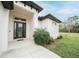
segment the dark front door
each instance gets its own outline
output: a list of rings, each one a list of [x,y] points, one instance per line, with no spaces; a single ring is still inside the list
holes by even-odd
[[[25,38],[26,36],[26,23],[22,22],[15,21],[14,24],[14,38]]]

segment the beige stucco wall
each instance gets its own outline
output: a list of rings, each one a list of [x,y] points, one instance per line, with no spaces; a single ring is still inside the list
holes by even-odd
[[[9,28],[8,32],[8,36],[9,36],[8,40],[11,41],[13,40],[13,30],[14,22],[14,18],[10,13],[9,20],[9,25],[8,30]]]
[[[37,16],[38,18],[38,13],[34,8],[30,9],[32,8],[28,6],[24,7],[25,6],[21,3],[20,2],[16,3],[14,1],[14,10],[9,10],[4,8],[1,2],[0,3],[0,53],[6,51],[8,48],[8,43],[12,41],[14,41],[13,34],[13,33],[14,20],[16,20],[14,18],[16,17],[26,19],[26,38],[23,38],[27,40],[28,38],[29,40],[33,39],[33,32],[38,26],[38,21]]]
[[[51,37],[53,37],[53,39],[56,39],[59,35],[59,24],[56,22],[48,18],[44,19],[46,20],[40,21],[39,22],[39,28],[41,28],[45,29],[49,32]]]
[[[8,29],[9,17],[9,10],[3,8],[3,6],[1,2],[0,3],[0,55],[1,53],[1,52],[6,51],[8,47]]]
[[[9,36],[8,34],[9,38],[9,39],[7,40],[12,41],[14,40],[13,35],[13,28],[14,24],[13,26],[15,19],[14,18],[16,17],[26,19],[26,38],[22,38],[27,40],[28,39],[33,39],[33,32],[38,26],[38,21],[37,16],[38,18],[38,12],[34,9],[32,7],[32,9],[28,6],[24,7],[23,3],[18,2],[18,3],[13,2],[15,3],[14,8],[14,10],[10,11],[10,15],[9,24],[9,32],[8,30]],[[18,39],[20,39],[19,37]]]

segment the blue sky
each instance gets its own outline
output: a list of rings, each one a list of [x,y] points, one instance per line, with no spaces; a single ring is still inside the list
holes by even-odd
[[[68,17],[75,16],[79,16],[79,1],[33,1],[37,4],[40,5],[43,9],[39,14],[39,16],[43,16],[49,14],[50,13],[54,16],[58,18],[58,19],[62,21],[66,21]]]

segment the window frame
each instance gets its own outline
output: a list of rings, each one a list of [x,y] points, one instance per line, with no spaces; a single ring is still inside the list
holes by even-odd
[[[14,21],[14,39],[21,38],[26,38],[26,23],[24,22]],[[23,24],[22,28],[23,27],[22,31],[23,29],[23,32],[21,37],[18,36],[17,32],[16,32],[15,31],[15,25],[16,27],[16,31],[18,30],[18,25],[19,23]],[[16,35],[16,36],[15,38],[15,33]],[[15,24],[16,22],[16,25]],[[24,27],[25,27],[25,28],[24,29]]]

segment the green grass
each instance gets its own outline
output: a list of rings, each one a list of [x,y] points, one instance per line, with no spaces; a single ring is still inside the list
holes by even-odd
[[[62,33],[60,34],[64,37],[61,39],[60,40],[55,46],[55,48],[51,48],[50,50],[54,52],[60,56],[66,58],[78,58],[79,56],[79,33]]]

